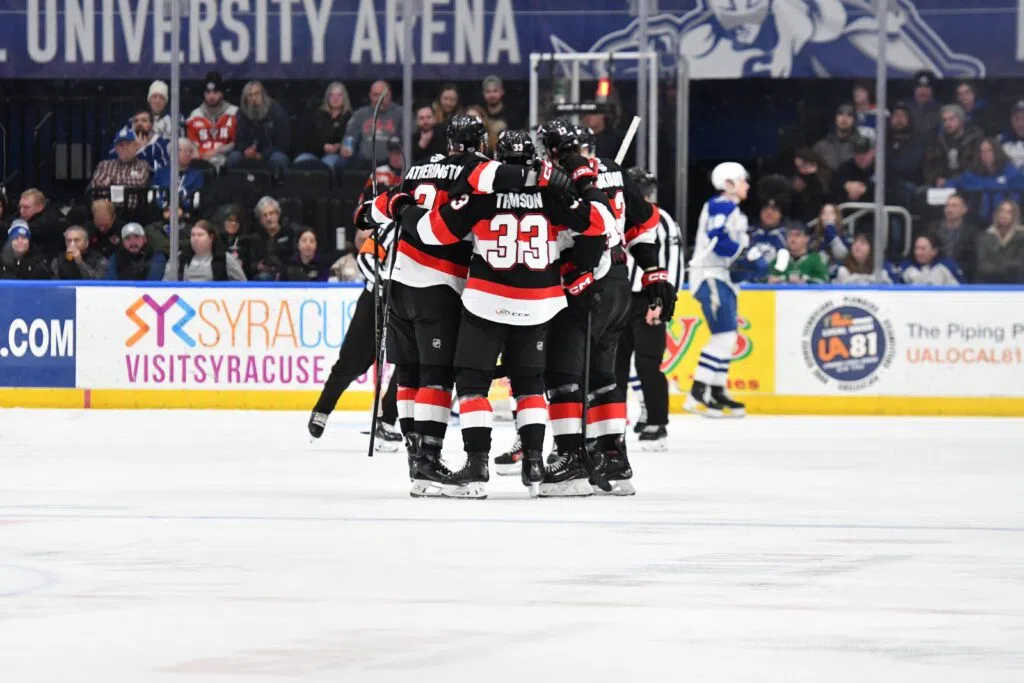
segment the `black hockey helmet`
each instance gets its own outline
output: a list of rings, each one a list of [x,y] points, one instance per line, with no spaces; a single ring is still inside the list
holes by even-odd
[[[546,153],[550,159],[557,160],[563,155],[573,153],[579,153],[582,144],[579,133],[580,127],[563,119],[555,119],[541,125],[538,129],[538,138]]]
[[[646,195],[655,190],[657,185],[657,177],[651,172],[639,166],[628,168],[626,172],[629,178],[639,187],[642,192]]]
[[[447,138],[449,150],[462,152],[469,151],[476,151],[481,152],[486,150],[486,141],[487,131],[483,122],[478,117],[460,114],[453,117],[447,128]]]
[[[579,126],[579,137],[582,149],[593,155],[597,155],[596,144],[596,137],[591,129],[585,126]]]
[[[506,129],[500,133],[495,149],[495,159],[502,162],[528,165],[533,161],[536,155],[536,150],[530,134],[526,130]]]

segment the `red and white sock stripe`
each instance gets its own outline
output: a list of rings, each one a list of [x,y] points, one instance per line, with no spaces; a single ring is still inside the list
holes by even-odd
[[[460,421],[463,429],[474,428],[484,428],[488,429],[492,428],[493,420],[493,416],[492,407],[489,400],[485,397],[479,396],[460,398]]]
[[[396,395],[396,400],[398,415],[399,419],[406,419],[410,418],[415,419],[415,401],[417,392],[417,388],[412,388],[399,386]]]
[[[556,436],[582,434],[582,403],[569,403],[553,403],[548,406],[548,413],[550,418],[552,434]]]
[[[609,435],[623,434],[626,426],[626,403],[610,403],[598,406],[591,406],[588,412],[587,420],[588,424],[587,433],[588,438]]]
[[[436,422],[447,425],[450,416],[451,396],[451,390],[444,390],[432,387],[421,387],[416,391],[414,417],[416,422]]]
[[[541,395],[526,395],[515,398],[516,412],[516,425],[517,429],[521,429],[525,426],[538,424],[542,425],[546,423],[548,415],[546,399]]]

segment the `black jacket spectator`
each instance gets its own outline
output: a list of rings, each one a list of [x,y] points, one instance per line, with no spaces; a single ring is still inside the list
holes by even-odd
[[[124,281],[159,281],[163,279],[167,258],[163,252],[155,250],[147,241],[144,229],[138,223],[129,223],[122,230],[122,240],[117,252],[108,261],[105,279]]]
[[[910,106],[900,101],[894,106],[890,117],[887,139],[887,170],[891,180],[916,185],[921,184],[926,145],[925,139],[914,129]]]
[[[444,126],[438,125],[432,107],[427,104],[418,106],[416,113],[416,129],[413,135],[413,142],[411,154],[414,163],[437,154],[447,154],[447,145],[446,132]]]
[[[291,144],[291,128],[287,113],[279,103],[269,97],[259,82],[249,82],[243,92],[243,102],[239,110],[235,152],[241,152],[253,146],[263,159],[268,160],[276,151],[288,155]],[[260,95],[254,93],[258,88]]]
[[[296,235],[282,216],[279,203],[271,197],[263,197],[257,204],[255,211],[259,225],[251,238],[249,260],[245,265],[248,269],[245,275],[251,280],[271,281],[278,279],[295,251]]]
[[[62,252],[64,248],[64,231],[67,226],[66,222],[59,212],[48,202],[41,191],[34,189],[29,189],[22,193],[19,203],[18,211],[22,219],[27,221],[31,234],[32,242],[35,248],[44,258],[48,259]]]
[[[304,263],[297,252],[284,269],[280,280],[294,282],[326,282],[330,274],[331,263],[326,262],[319,253],[315,254],[311,260]]]
[[[835,194],[844,201],[859,202],[872,202],[875,182],[875,153],[872,141],[864,138],[859,138],[855,145],[855,154],[853,158],[841,165],[835,176]]]
[[[56,280],[81,280],[102,279],[105,275],[107,262],[101,253],[90,249],[83,255],[81,264],[64,256],[55,257],[50,267]]]
[[[99,199],[92,202],[91,209],[93,219],[85,225],[89,234],[90,240],[90,249],[98,252],[108,259],[116,252],[120,244],[120,235],[124,223],[118,219],[113,204],[107,199]]]
[[[816,152],[808,148],[801,148],[794,154],[795,174],[791,181],[792,190],[791,211],[793,218],[806,223],[817,218],[822,206],[829,202],[832,192],[831,184],[832,172],[822,161]]]
[[[505,93],[502,80],[497,75],[489,75],[482,82],[483,105],[490,119],[496,122],[502,122],[505,128],[512,129],[524,129],[527,124],[527,115],[521,108],[511,107],[505,99]]]
[[[942,108],[942,123],[943,129],[927,151],[924,171],[925,181],[929,186],[943,186],[949,179],[962,174],[973,164],[977,147],[983,137],[981,131],[974,127],[967,125],[963,110],[957,105],[948,105]]]
[[[9,280],[48,280],[52,278],[42,255],[32,242],[29,232],[22,223],[18,223],[13,226],[8,240],[0,251],[0,279]],[[14,242],[16,238],[18,242],[18,251],[25,249],[20,254],[16,251]]]
[[[914,81],[913,100],[910,105],[911,109],[911,117],[914,124],[915,132],[927,141],[939,132],[941,120],[939,104],[934,100],[934,75],[926,71],[922,71],[915,74]]]
[[[976,243],[979,236],[979,229],[970,216],[965,199],[959,195],[953,195],[946,200],[943,219],[932,224],[930,232],[936,236],[940,243],[940,255],[961,264],[967,282],[974,282],[976,261]]]

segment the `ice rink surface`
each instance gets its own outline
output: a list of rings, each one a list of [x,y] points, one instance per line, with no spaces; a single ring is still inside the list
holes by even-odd
[[[42,411],[0,411],[0,679],[5,683],[123,683],[565,681],[1020,683],[1024,675],[1024,420],[753,418],[727,422],[678,417],[671,426],[671,452],[652,454],[632,450],[637,497],[530,501],[517,479],[492,476],[488,501],[409,499],[404,452],[366,458],[363,415],[337,413],[322,441],[310,446],[301,413]],[[500,427],[494,450],[510,442],[511,426]]]

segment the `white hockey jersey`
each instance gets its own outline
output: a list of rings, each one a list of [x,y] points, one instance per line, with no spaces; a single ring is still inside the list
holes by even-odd
[[[736,203],[723,195],[711,199],[704,205],[700,218],[696,237],[693,257],[690,264],[689,290],[694,294],[706,279],[719,280],[734,288],[731,282],[730,267],[749,244],[748,219],[740,210]]]

